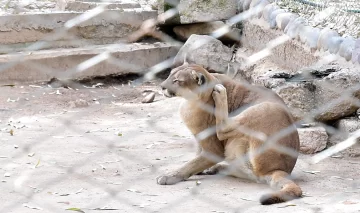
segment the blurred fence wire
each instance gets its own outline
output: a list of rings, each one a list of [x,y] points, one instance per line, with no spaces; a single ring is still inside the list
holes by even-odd
[[[53,171],[62,171],[54,178],[50,178],[38,184],[36,188],[48,191],[54,185],[65,179],[72,178],[87,182],[92,186],[101,188],[107,193],[107,197],[90,204],[94,206],[100,206],[107,200],[113,200],[141,212],[168,212],[176,208],[178,204],[187,202],[195,198],[202,202],[220,207],[229,212],[238,212],[247,208],[253,204],[246,203],[242,204],[236,203],[232,206],[226,205],[210,196],[198,192],[209,185],[203,184],[197,188],[192,189],[191,193],[178,199],[170,199],[162,203],[162,208],[138,205],[136,201],[122,195],[118,192],[126,190],[147,179],[154,173],[160,175],[160,168],[148,162],[135,152],[121,152],[121,158],[126,159],[126,161],[143,165],[150,169],[146,172],[139,172],[138,176],[122,180],[121,187],[114,188],[90,178],[78,171],[94,159],[102,156],[120,145],[113,140],[99,136],[84,134],[86,125],[80,127],[76,122],[82,117],[99,111],[103,107],[99,105],[81,113],[69,114],[64,120],[57,120],[58,125],[54,131],[44,135],[34,135],[22,152],[18,152],[10,157],[2,158],[0,167],[4,169],[10,167],[18,160],[25,156],[36,147],[49,142],[51,136],[60,134],[66,130],[76,134],[83,135],[88,140],[92,141],[100,149],[93,153],[89,153],[87,158],[75,161],[71,166],[65,165],[53,164]],[[82,72],[105,61],[113,65],[134,70],[141,76],[131,85],[135,87],[152,80],[156,80],[158,74],[172,67],[174,58],[170,58],[144,70],[137,64],[112,56],[113,50],[120,49],[147,36],[155,38],[163,42],[174,44],[180,49],[183,43],[162,31],[158,29],[158,25],[178,15],[178,11],[175,7],[161,14],[155,19],[149,19],[144,21],[138,30],[130,34],[126,39],[113,44],[106,45],[103,52],[70,68],[59,76],[67,81]],[[360,24],[360,3],[356,1],[325,1],[327,2],[300,0],[293,1],[287,0],[280,0],[275,2],[280,6],[303,16],[310,21],[313,26],[330,27],[342,33],[351,35],[358,36]],[[24,61],[26,56],[33,54],[62,37],[83,23],[106,12],[106,3],[79,15],[63,24],[62,28],[53,32],[41,41],[36,42],[19,52],[9,52],[2,55],[10,60],[2,61],[0,68],[0,74],[10,68]],[[51,203],[38,197],[36,192],[23,189],[21,183],[25,180],[18,180],[13,186],[9,184],[5,188],[16,194],[18,199],[8,202],[0,207],[0,213],[18,212],[21,207],[26,207],[30,210],[36,210],[48,212],[63,212]],[[296,124],[317,122],[315,118],[325,109],[336,105],[345,100],[351,100],[355,105],[360,106],[359,99],[353,96],[355,91],[360,91],[360,83],[341,91],[341,96],[328,102],[323,106],[310,112]],[[315,164],[357,144],[360,136],[359,129],[342,141],[334,146],[307,158],[308,165]],[[259,154],[271,148],[292,155],[291,151],[275,144],[277,140],[291,133],[292,129],[288,127],[274,135],[265,135],[261,132],[257,132],[247,129],[239,129],[239,131],[268,142],[256,153]],[[258,5],[238,14],[226,21],[229,25],[218,29],[209,35],[215,38],[220,38],[230,31],[232,26],[249,19],[260,12],[262,8]],[[266,48],[256,52],[246,58],[244,66],[251,66],[272,54],[272,50],[290,40],[288,36],[281,36],[269,42]],[[42,71],[51,75],[58,75],[59,71],[40,63],[28,61],[26,65]],[[157,134],[165,134],[167,127],[150,119],[146,126]],[[215,127],[211,127],[194,136],[198,141],[210,136],[216,134]],[[145,139],[138,136],[138,128],[133,125],[133,130],[127,133],[133,141]],[[315,64],[319,65],[326,64],[334,60],[334,56],[322,56]],[[134,120],[142,119],[131,107],[127,108],[119,106],[123,112],[128,111]],[[67,209],[82,212],[90,202],[84,196],[83,207]],[[329,133],[338,131],[332,125],[322,124]],[[210,113],[214,113],[214,107],[199,103],[202,107]],[[26,105],[26,100],[20,100],[14,108],[18,109]],[[354,180],[353,190],[359,193],[359,180]],[[44,91],[39,90],[30,94],[35,97],[40,96]],[[220,158],[212,153],[206,153],[211,160]],[[95,209],[88,209],[93,211],[102,210],[117,210],[106,207]],[[249,159],[250,155],[244,155],[237,160],[244,161]],[[203,46],[207,41],[198,41],[195,48]],[[216,179],[224,178],[224,176],[219,175],[208,178]],[[114,98],[110,96],[103,99],[111,102]],[[249,86],[249,82],[243,81],[244,88]],[[38,207],[30,206],[26,202],[31,202]],[[326,87],[334,87],[329,83],[325,83]],[[1,194],[0,198],[5,199],[7,195]],[[108,18],[118,18],[114,13],[110,13],[114,16]],[[4,7],[9,8],[9,0]],[[6,127],[1,134],[10,129]],[[66,149],[66,145],[58,149]],[[80,84],[74,81],[73,85]],[[237,113],[244,109],[238,109]]]

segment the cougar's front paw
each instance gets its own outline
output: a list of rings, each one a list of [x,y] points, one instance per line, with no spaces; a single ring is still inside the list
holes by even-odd
[[[214,87],[212,94],[213,97],[215,101],[223,101],[226,97],[227,99],[226,94],[227,96],[226,92],[226,88],[222,85],[220,84],[216,84]]]
[[[183,178],[175,175],[163,175],[158,177],[157,176],[157,180],[156,178],[158,184],[161,185],[171,185],[175,184],[184,180]]]

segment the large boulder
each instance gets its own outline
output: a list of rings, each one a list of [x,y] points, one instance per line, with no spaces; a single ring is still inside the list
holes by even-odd
[[[215,21],[222,20],[226,20],[236,15],[237,9],[237,0],[208,0],[204,1],[190,0],[159,0],[158,9],[159,14],[163,13],[168,10],[177,7],[179,14],[174,18],[165,22],[169,23],[180,23],[182,24],[197,23]]]
[[[183,25],[179,25],[173,28],[174,33],[176,34],[179,39],[184,41],[188,39],[191,35],[195,34],[200,35],[209,35],[215,31],[224,27],[229,27],[230,31],[223,36],[218,39],[225,42],[230,42],[239,41],[240,39],[240,29],[236,28],[232,28],[228,25],[226,24],[222,21],[212,21],[214,22],[199,23]]]
[[[320,121],[330,121],[342,118],[350,115],[356,112],[356,110],[360,107],[358,104],[360,96],[360,74],[358,70],[350,69],[339,69],[339,71],[334,72],[330,74],[324,78],[319,80],[314,80],[313,82],[316,87],[315,94],[315,101],[317,106],[315,118]]]
[[[353,68],[343,68],[339,65],[335,64],[331,65],[322,65],[318,67],[307,67],[295,74],[291,74],[287,71],[281,71],[271,70],[261,75],[257,69],[251,69],[243,74],[246,79],[250,79],[253,82],[274,90],[284,101],[290,108],[293,114],[297,120],[309,119],[313,118],[317,121],[324,122],[333,121],[353,114],[360,106],[360,72]]]
[[[281,97],[290,109],[292,113],[296,120],[300,120],[306,117],[312,110],[315,106],[314,99],[314,86],[309,82],[286,82],[286,83],[279,87],[273,90]]]
[[[209,70],[215,71],[221,73],[226,73],[231,62],[232,57],[233,53],[232,49],[222,44],[222,42],[210,36],[204,35],[191,35],[184,45],[180,49],[178,53],[174,59],[173,66],[179,66],[184,63],[184,58],[186,55],[186,61],[189,63],[194,63],[200,65]]]

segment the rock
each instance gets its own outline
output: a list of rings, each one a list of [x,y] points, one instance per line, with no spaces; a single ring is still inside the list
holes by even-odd
[[[86,100],[80,99],[78,99],[74,101],[70,101],[69,104],[71,108],[81,108],[89,106],[89,104]]]
[[[286,27],[285,26],[284,33],[287,34],[290,38],[297,39],[299,35],[299,29],[301,29],[301,26],[305,26],[307,25],[307,21],[306,19],[302,17],[298,17],[298,18],[291,20],[290,21]]]
[[[278,15],[286,13],[287,12],[283,9],[276,9],[278,10],[274,10],[270,15],[270,21],[269,19],[270,28],[272,29],[276,28],[277,24],[276,22],[276,18]]]
[[[306,44],[312,51],[316,51],[317,47],[318,39],[320,35],[321,30],[320,29],[309,26],[300,26],[299,31],[299,33],[300,41]]]
[[[352,135],[352,133],[360,129],[360,121],[358,117],[349,117],[347,118],[341,119],[337,121],[334,125],[337,130],[338,131],[331,131],[329,134],[328,146],[332,146],[342,142]],[[339,153],[354,157],[356,157],[360,156],[360,147],[359,145],[360,139],[358,139],[358,144],[351,147]]]
[[[356,62],[360,64],[360,38],[358,38],[355,42],[354,51],[353,49],[352,56],[352,62],[355,63],[356,63]]]
[[[150,103],[154,101],[155,97],[155,92],[151,92],[148,94],[143,98],[142,103]]]
[[[204,1],[190,0],[159,0],[159,7],[158,12],[159,14],[163,13],[169,9],[177,7],[179,14],[175,17],[170,20],[165,21],[168,23],[180,23],[182,24],[197,23],[215,21],[222,20],[226,20],[236,15],[237,9],[237,0],[208,0]]]
[[[250,7],[251,1],[253,0],[244,0],[242,6],[242,11],[245,11],[249,9]]]
[[[357,70],[351,69],[343,69],[335,68],[340,70],[332,73],[322,79],[312,81],[316,87],[315,94],[315,100],[317,108],[317,115],[314,116],[316,120],[325,122],[334,120],[339,119],[352,114],[355,113],[359,106],[357,103],[360,97],[360,93],[359,86],[360,78],[360,74]],[[350,89],[355,91],[350,93]]]
[[[350,117],[348,118],[344,118],[337,121],[336,126],[339,130],[350,134],[360,129],[360,119],[356,117]]]
[[[311,112],[315,105],[314,98],[314,89],[315,89],[311,82],[287,82],[281,86],[274,89],[274,90],[284,101],[291,111],[296,120],[300,120],[302,119]]]
[[[278,87],[286,83],[286,79],[284,78],[275,78],[273,77],[271,72],[269,72],[264,75],[258,76],[255,80],[254,78],[254,83],[258,85],[261,85],[270,89],[273,89]]]
[[[257,4],[256,4],[253,6],[259,8],[259,11],[254,15],[258,18],[262,18],[261,17],[263,13],[264,8],[271,3],[267,0],[260,0],[262,1],[258,1]]]
[[[175,56],[173,64],[175,66],[179,66],[183,64],[184,60],[184,56],[186,55],[186,61],[189,63],[195,63],[201,65],[208,70],[212,70],[217,72],[224,73],[228,70],[228,65],[230,62],[233,54],[232,49],[225,46],[218,40],[210,36],[204,35],[191,35],[184,45],[180,49],[177,55]]]
[[[259,4],[262,0],[252,0],[249,6],[249,8],[252,8]]]
[[[321,30],[318,40],[318,45],[316,46],[320,49],[323,49],[325,51],[329,50],[329,48],[334,48],[331,46],[334,46],[333,41],[333,37],[339,37],[339,34],[335,31],[328,28],[323,28],[325,29]]]
[[[227,26],[231,28],[229,32],[223,36],[218,39],[225,42],[230,42],[239,41],[240,39],[240,30],[236,28],[232,28],[228,25],[221,21],[213,21],[215,22],[200,23],[184,25],[180,25],[173,28],[174,33],[178,36],[179,39],[184,41],[188,39],[192,34],[203,35],[209,35],[214,32],[214,31]]]
[[[276,18],[276,24],[279,29],[284,30],[291,20],[298,18],[298,15],[292,13],[286,12],[287,13],[282,13],[277,15]]]
[[[333,54],[337,54],[340,48],[341,43],[344,41],[344,38],[340,37],[333,37],[330,39],[329,48],[329,52]]]
[[[300,152],[304,154],[313,154],[321,151],[325,149],[327,144],[328,138],[327,132],[326,132],[325,128],[321,127],[311,127],[309,128],[298,128],[298,130],[300,141]]]
[[[263,10],[262,15],[265,20],[269,22],[270,20],[270,16],[272,12],[280,8],[277,5],[273,4],[269,4],[265,6]]]
[[[338,54],[343,57],[348,61],[350,61],[352,57],[352,54],[355,48],[356,39],[355,41],[355,39],[351,37],[346,37],[342,43],[341,43]]]
[[[56,4],[55,8],[60,11],[64,11],[67,6],[68,3],[71,2],[76,1],[74,0],[56,0]]]

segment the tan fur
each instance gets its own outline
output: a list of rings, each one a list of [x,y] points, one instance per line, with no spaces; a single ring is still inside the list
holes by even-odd
[[[289,177],[297,161],[299,146],[299,137],[292,117],[282,99],[275,93],[265,88],[252,85],[245,85],[232,80],[225,75],[217,74],[211,74],[200,66],[185,64],[172,70],[169,76],[161,85],[167,97],[177,96],[182,97],[186,100],[180,109],[182,119],[191,132],[197,137],[210,128],[215,128],[216,132],[199,139],[199,151],[196,157],[175,171],[157,178],[158,184],[174,184],[187,179],[193,175],[201,173],[212,174],[219,172],[239,177],[267,183],[271,186],[280,189],[275,193],[261,196],[260,202],[265,205],[283,202],[301,197],[302,191],[300,187],[292,181]],[[276,149],[275,145],[292,152],[282,152]],[[264,148],[268,142],[272,144]]]

